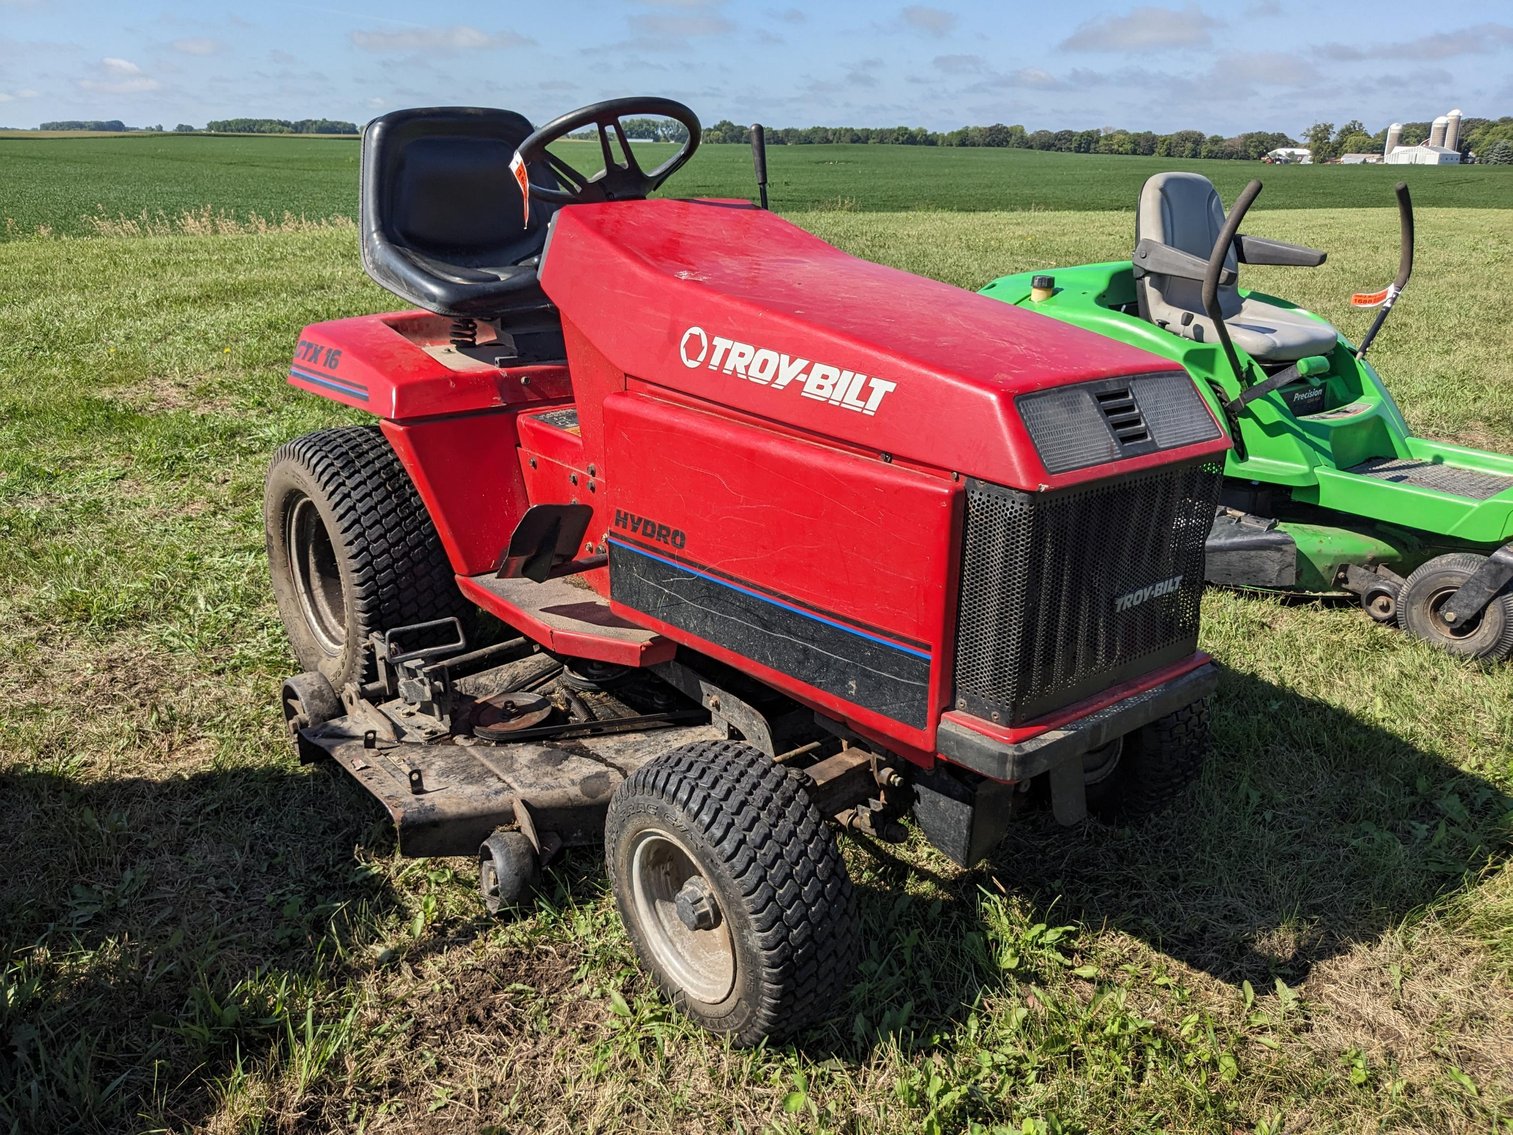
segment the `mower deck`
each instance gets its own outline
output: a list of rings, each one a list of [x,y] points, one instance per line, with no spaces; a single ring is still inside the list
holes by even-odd
[[[379,682],[348,685],[341,693],[342,714],[294,723],[298,750],[304,762],[332,758],[385,807],[395,824],[401,855],[472,855],[494,830],[512,825],[528,832],[544,856],[557,847],[590,844],[602,838],[605,810],[615,789],[641,765],[670,748],[692,742],[725,739],[726,731],[703,708],[654,675],[632,677],[614,691],[566,681],[561,664],[516,641],[463,654],[447,649],[420,651],[406,670],[379,667]]]
[[[407,856],[472,856],[491,833],[500,827],[533,824],[569,847],[601,842],[605,810],[614,791],[631,773],[668,748],[695,741],[724,739],[724,730],[705,723],[638,733],[579,738],[553,743],[492,743],[461,735],[435,744],[368,740],[365,718],[349,715],[302,732],[302,738],[332,758],[385,807],[396,827],[400,853]]]

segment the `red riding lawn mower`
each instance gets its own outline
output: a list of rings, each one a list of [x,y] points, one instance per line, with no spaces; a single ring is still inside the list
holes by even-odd
[[[518,113],[470,108],[403,110],[373,121],[363,134],[361,242],[368,273],[419,309],[318,323],[303,331],[289,377],[295,386],[376,414],[379,425],[320,430],[282,446],[268,471],[265,513],[274,592],[303,673],[284,684],[284,712],[302,760],[333,759],[389,810],[403,855],[479,856],[482,893],[491,911],[521,903],[541,865],[564,847],[604,842],[608,874],[635,951],[666,993],[695,1020],[744,1044],[794,1033],[826,1015],[848,986],[859,949],[858,917],[836,832],[900,841],[906,814],[955,863],[979,862],[1023,806],[1047,797],[1059,821],[1153,811],[1193,778],[1208,747],[1206,704],[1217,670],[1196,648],[1204,553],[1228,440],[1185,373],[1165,359],[956,288],[853,258],[746,201],[646,199],[695,152],[701,128],[689,108],[662,98],[597,102],[535,130]],[[641,169],[620,119],[654,114],[683,123],[688,141],[661,167]],[[586,128],[596,134],[605,168],[586,177],[548,147]]]

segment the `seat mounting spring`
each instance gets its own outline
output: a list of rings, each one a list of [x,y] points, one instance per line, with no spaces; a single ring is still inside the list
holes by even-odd
[[[452,321],[450,336],[451,345],[456,349],[472,348],[477,346],[477,322],[470,318],[457,318]]]

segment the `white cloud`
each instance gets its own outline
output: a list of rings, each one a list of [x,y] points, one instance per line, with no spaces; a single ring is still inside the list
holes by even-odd
[[[468,25],[455,25],[450,27],[424,27],[377,31],[354,30],[351,34],[352,42],[361,49],[381,53],[423,51],[442,52],[510,48],[528,45],[535,41],[511,31],[488,33]]]
[[[1136,52],[1156,48],[1203,47],[1211,42],[1210,30],[1222,25],[1193,4],[1181,9],[1147,6],[1134,9],[1125,15],[1085,22],[1059,45],[1062,50],[1098,52]]]
[[[196,56],[206,56],[214,54],[221,50],[224,45],[219,41],[209,37],[188,37],[173,41],[170,45],[172,49],[181,53]]]
[[[161,85],[159,81],[144,74],[139,66],[133,62],[119,57],[105,57],[100,60],[100,77],[83,78],[76,81],[77,86],[86,91],[103,94],[131,94],[148,92],[159,89]]]
[[[713,36],[726,34],[734,30],[735,26],[731,21],[713,13],[698,15],[681,15],[661,14],[632,17],[631,24],[633,29],[645,36],[675,38]]]
[[[1390,59],[1437,60],[1465,55],[1490,53],[1513,44],[1513,25],[1486,23],[1458,30],[1438,32],[1399,42],[1377,45],[1344,44],[1336,43],[1320,45],[1313,53],[1322,59],[1357,61],[1370,61]]]
[[[982,57],[974,54],[953,54],[937,56],[932,60],[933,66],[940,71],[950,74],[971,74],[982,73],[988,69],[987,61]]]
[[[39,92],[33,89],[20,89],[14,92],[0,91],[0,103],[6,103],[23,99],[27,99],[39,97]]]

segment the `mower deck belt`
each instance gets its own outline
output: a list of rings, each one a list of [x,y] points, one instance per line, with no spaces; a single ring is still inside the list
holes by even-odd
[[[1513,487],[1513,477],[1505,476],[1443,464],[1393,458],[1373,458],[1347,469],[1350,473],[1442,492],[1471,499],[1486,500]]]

